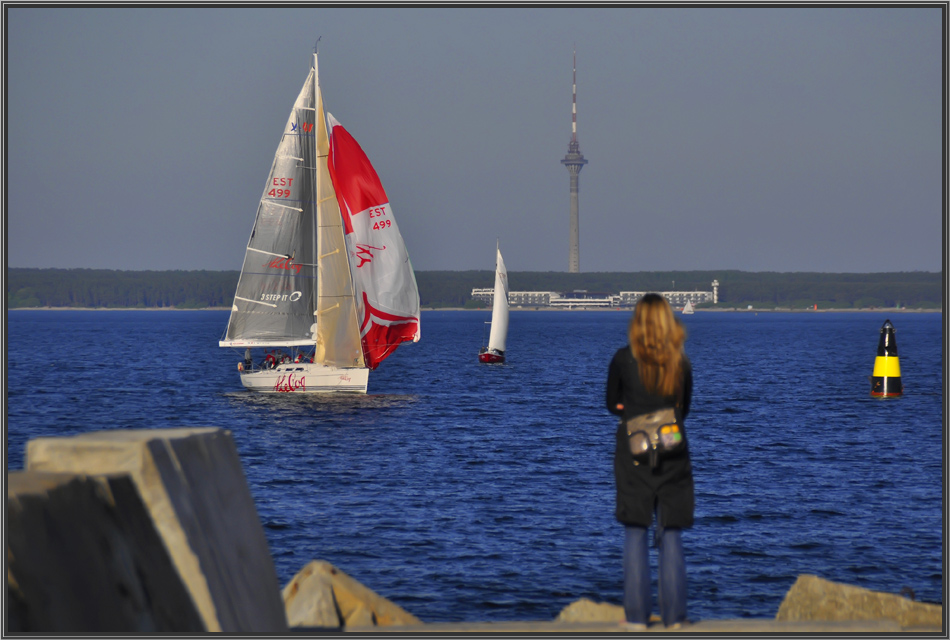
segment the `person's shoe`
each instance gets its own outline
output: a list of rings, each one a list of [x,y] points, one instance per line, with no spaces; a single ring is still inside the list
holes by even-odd
[[[621,628],[626,631],[646,631],[648,628],[647,624],[641,623],[637,623],[624,621],[619,624]]]
[[[678,622],[665,626],[666,630],[674,631],[675,630],[680,630],[689,625],[690,623],[688,619],[684,621]]]

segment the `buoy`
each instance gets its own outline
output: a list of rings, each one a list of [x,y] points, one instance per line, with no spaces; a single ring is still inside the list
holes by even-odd
[[[871,380],[871,397],[896,397],[901,396],[903,391],[899,361],[895,336],[895,329],[889,320],[885,320],[880,331],[880,337]]]

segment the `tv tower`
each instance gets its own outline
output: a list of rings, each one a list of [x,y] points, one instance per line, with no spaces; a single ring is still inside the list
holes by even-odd
[[[577,139],[576,108],[576,47],[574,53],[572,115],[572,133],[567,155],[560,162],[567,167],[570,174],[570,236],[569,259],[569,273],[579,273],[579,217],[578,212],[579,174],[584,165],[588,162],[580,152],[579,143]]]

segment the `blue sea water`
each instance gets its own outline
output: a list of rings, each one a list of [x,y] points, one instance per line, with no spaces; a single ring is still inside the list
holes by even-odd
[[[109,429],[214,426],[232,430],[282,586],[311,559],[325,559],[427,622],[552,619],[566,605],[580,598],[620,603],[622,526],[615,522],[612,466],[615,420],[603,407],[608,360],[624,343],[629,311],[511,312],[506,365],[479,365],[476,360],[489,312],[423,311],[421,343],[401,347],[371,375],[368,396],[254,395],[241,389],[235,367],[242,354],[216,347],[229,315],[226,311],[10,311],[7,318],[7,469],[22,469],[25,444],[31,438]],[[696,482],[696,526],[684,534],[689,580],[689,613],[691,620],[774,616],[784,595],[800,573],[888,592],[910,587],[920,601],[943,602],[943,403],[942,316],[938,313],[699,313],[683,317],[695,374],[694,404],[687,422]],[[868,394],[880,327],[888,316],[894,323],[905,393],[900,399],[874,400]]]

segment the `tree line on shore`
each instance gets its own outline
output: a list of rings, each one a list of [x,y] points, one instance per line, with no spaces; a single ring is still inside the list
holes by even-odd
[[[943,300],[943,278],[940,272],[833,273],[794,272],[753,272],[723,270],[717,271],[613,272],[574,273],[552,272],[508,272],[511,291],[584,291],[611,295],[622,291],[712,291],[712,280],[718,280],[719,303],[699,306],[727,308],[810,308],[817,304],[819,308],[905,308],[941,309]],[[76,307],[81,308],[166,308],[193,309],[215,307],[230,307],[239,275],[238,271],[127,271],[117,270],[8,268],[6,275],[6,296],[8,308]],[[487,305],[471,298],[472,288],[491,288],[494,283],[494,271],[416,271],[421,304],[425,308],[467,307],[479,308]]]

